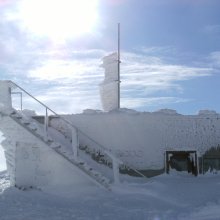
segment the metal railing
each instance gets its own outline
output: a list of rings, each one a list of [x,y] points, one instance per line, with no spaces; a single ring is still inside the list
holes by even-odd
[[[45,134],[45,140],[47,140],[48,136],[48,130],[49,122],[48,115],[48,111],[52,112],[55,116],[59,118],[72,128],[72,144],[74,155],[75,153],[74,158],[77,159],[78,151],[78,149],[79,145],[73,144],[73,134],[78,140],[78,135],[80,134],[84,136],[98,147],[100,151],[104,153],[109,156],[112,160],[113,166],[113,171],[115,183],[119,181],[119,164],[123,164],[128,168],[132,170],[139,175],[143,177],[148,178],[142,173],[136,169],[124,162],[116,156],[114,155],[107,149],[101,144],[92,138],[88,136],[88,135],[73,124],[67,120],[62,116],[58,114],[46,105],[40,101],[24,89],[9,79],[7,82],[16,87],[26,94],[37,102],[42,106],[45,108],[44,128]],[[21,96],[21,102],[23,101],[22,97],[22,93]],[[21,104],[21,111],[22,109],[22,102]]]

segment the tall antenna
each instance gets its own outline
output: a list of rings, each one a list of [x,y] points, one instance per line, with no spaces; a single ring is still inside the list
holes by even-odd
[[[118,109],[120,109],[120,82],[121,84],[120,77],[120,62],[121,64],[120,57],[120,23],[118,23]]]

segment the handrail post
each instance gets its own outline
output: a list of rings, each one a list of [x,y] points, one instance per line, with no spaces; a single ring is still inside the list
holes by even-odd
[[[113,157],[112,156],[113,171],[114,182],[115,184],[119,184],[120,183],[119,174],[119,163],[117,159]]]
[[[46,142],[48,139],[48,108],[46,107],[45,117],[44,122],[44,136]]]
[[[74,160],[76,160],[77,162],[78,156],[79,141],[78,136],[78,130],[74,128],[72,128],[72,148],[74,156]]]
[[[20,95],[21,97],[20,102],[20,106],[22,112],[23,109],[23,95],[21,91]]]

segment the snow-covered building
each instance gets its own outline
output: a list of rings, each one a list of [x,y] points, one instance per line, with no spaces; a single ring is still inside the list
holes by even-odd
[[[109,112],[91,111],[86,111],[82,114],[66,115],[65,118],[87,134],[103,146],[104,146],[123,162],[140,171],[145,175],[150,176],[169,171],[172,167],[178,170],[186,170],[195,174],[206,172],[209,168],[214,169],[220,169],[220,152],[218,148],[220,145],[220,115],[212,111],[201,111],[196,115],[182,115],[173,110],[166,109],[155,112],[137,112],[133,110],[125,109]],[[57,129],[62,131],[66,136],[70,136],[70,132],[66,126],[61,122],[59,118],[51,118],[51,125]],[[83,138],[79,136],[81,146],[91,146],[93,145]]]
[[[82,114],[64,115],[59,115],[29,94],[21,87],[10,81],[0,81],[0,131],[4,133],[5,140],[0,144],[4,147],[8,171],[11,179],[11,184],[20,187],[30,187],[51,188],[66,185],[99,185],[110,190],[112,182],[117,183],[128,176],[122,174],[141,176],[151,176],[167,172],[172,168],[178,170],[185,170],[196,175],[205,172],[209,169],[220,169],[220,115],[213,111],[200,111],[198,115],[185,116],[179,114],[175,111],[166,109],[155,112],[138,112],[127,109],[122,109],[106,112],[91,110],[85,110]],[[27,94],[45,108],[46,116],[37,116],[32,110],[14,110],[10,95],[15,88]]]

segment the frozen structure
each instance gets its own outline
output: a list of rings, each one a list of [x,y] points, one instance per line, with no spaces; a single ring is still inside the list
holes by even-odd
[[[118,111],[114,111],[109,113],[92,111],[81,114],[67,115],[64,117],[70,121],[83,131],[110,151],[120,160],[148,176],[159,174],[165,172],[169,172],[170,167],[179,170],[184,170],[192,172],[192,165],[187,165],[187,159],[194,163],[195,175],[198,172],[202,173],[206,172],[209,168],[220,170],[220,153],[219,149],[220,143],[220,115],[213,111],[200,111],[198,115],[189,115],[187,116],[179,114],[174,110],[165,109],[155,112],[137,112],[133,110],[125,109]],[[67,136],[71,135],[69,129],[56,117],[51,120],[51,125],[62,132]],[[90,143],[85,139],[79,136],[81,145],[94,150],[95,145]]]
[[[118,98],[119,88],[118,83],[120,83],[118,80],[118,60],[117,53],[113,53],[109,55],[104,57],[103,60],[103,64],[100,66],[103,67],[105,70],[105,76],[104,80],[100,85],[100,93],[102,106],[104,111],[108,111],[107,112],[118,108],[118,102],[119,102]]]
[[[111,190],[111,183],[118,183],[124,179],[128,180],[128,174],[143,177],[157,175],[165,172],[169,173],[170,169],[175,169],[181,171],[187,171],[196,175],[211,169],[220,170],[220,115],[213,111],[200,111],[198,115],[185,116],[179,114],[174,110],[165,109],[155,112],[138,112],[127,109],[121,109],[117,111],[103,112],[92,110],[86,110],[83,114],[65,115],[59,115],[32,96],[31,97],[45,108],[46,116],[39,116],[29,110],[16,110],[11,103],[11,90],[20,91],[30,96],[23,88],[10,81],[0,81],[0,131],[4,134],[5,140],[1,143],[5,150],[7,169],[11,179],[11,184],[20,187],[28,187],[49,188],[80,185],[85,186],[100,186]]]
[[[63,117],[58,115],[52,110],[27,92],[22,88],[11,81],[0,81],[0,129],[6,139],[1,144],[5,151],[7,170],[10,176],[10,180],[11,184],[20,188],[36,187],[41,188],[53,188],[69,186],[73,187],[79,185],[83,187],[94,186],[99,186],[109,190],[111,189],[110,184],[119,182],[119,164],[124,164],[100,144]],[[45,108],[46,115],[42,117],[38,118],[33,111],[20,109],[19,111],[13,108],[11,100],[12,90],[19,90],[27,95]],[[96,145],[96,150],[103,151],[108,159],[108,167],[102,166],[87,156],[87,152],[80,145],[81,140],[78,138],[81,137]],[[54,128],[50,125],[49,111],[55,117],[60,119],[62,124],[67,127],[71,134],[70,136],[66,136],[62,130]]]
[[[8,84],[3,81],[0,81],[0,95],[1,99],[0,104],[0,111],[5,111],[6,113],[8,109],[10,111],[12,108],[11,91],[11,88]]]

